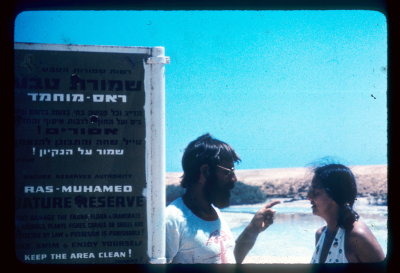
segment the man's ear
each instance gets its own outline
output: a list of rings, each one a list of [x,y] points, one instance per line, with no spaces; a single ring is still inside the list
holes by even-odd
[[[204,179],[208,179],[210,175],[210,172],[208,164],[204,164],[200,167],[200,171],[201,177],[203,177]]]

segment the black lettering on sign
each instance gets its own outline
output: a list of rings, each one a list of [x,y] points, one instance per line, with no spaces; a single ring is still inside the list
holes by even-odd
[[[69,90],[79,90],[84,91],[88,90],[101,91],[142,91],[142,81],[128,80],[106,80],[88,79],[84,79],[79,76],[80,75],[73,73],[70,78],[70,85]]]

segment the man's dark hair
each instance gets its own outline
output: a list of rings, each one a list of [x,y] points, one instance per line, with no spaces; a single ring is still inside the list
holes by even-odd
[[[181,183],[181,187],[187,188],[191,184],[197,182],[200,175],[200,167],[206,163],[212,170],[217,165],[223,162],[232,162],[236,163],[242,161],[231,146],[224,142],[214,138],[208,133],[206,133],[193,141],[189,143],[184,152],[182,160],[182,167],[184,172]]]

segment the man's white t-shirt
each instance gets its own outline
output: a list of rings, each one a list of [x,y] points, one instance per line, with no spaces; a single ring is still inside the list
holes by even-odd
[[[166,209],[166,254],[167,262],[172,263],[205,263],[209,264],[222,263],[235,263],[234,251],[235,242],[231,230],[225,221],[221,218],[221,214],[218,208],[213,207],[218,212],[219,219],[212,221],[207,221],[200,218],[193,214],[189,208],[184,203],[182,198],[178,198],[169,205]]]

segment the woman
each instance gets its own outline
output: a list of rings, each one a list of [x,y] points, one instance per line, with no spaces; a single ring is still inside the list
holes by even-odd
[[[359,220],[359,216],[353,209],[354,200],[356,200],[357,190],[356,182],[353,174],[349,168],[340,164],[329,164],[314,169],[314,175],[308,195],[308,199],[311,201],[313,214],[320,216],[325,220],[327,225],[317,230],[316,235],[316,246],[314,254],[312,258],[312,263],[348,263],[371,262],[378,262],[383,261],[385,257],[382,249],[375,237],[365,223]]]

